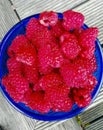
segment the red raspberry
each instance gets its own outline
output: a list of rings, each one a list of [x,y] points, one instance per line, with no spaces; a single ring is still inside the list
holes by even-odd
[[[53,70],[53,68],[52,67],[47,65],[47,62],[42,62],[42,59],[39,65],[39,71],[41,75],[43,74],[47,74],[52,72]],[[44,58],[45,58],[45,57],[44,56]],[[44,65],[43,66],[43,64],[44,64]]]
[[[34,37],[35,32],[38,30],[39,30],[39,27],[41,31],[42,30],[45,28],[39,23],[38,19],[34,18],[31,18],[26,27],[26,35],[29,40],[30,40],[31,42]]]
[[[74,62],[74,64],[78,66],[78,67],[83,69],[86,71],[84,72],[90,73],[94,73],[92,72],[96,71],[97,68],[96,59],[94,55],[90,60],[87,59],[83,60],[85,59],[81,57],[77,57]]]
[[[72,106],[72,102],[68,96],[68,95],[70,92],[70,88],[68,86],[64,85],[59,85],[61,86],[55,86],[49,87],[46,89],[46,93],[45,94],[46,98],[50,101],[52,105],[52,109],[55,111],[67,111],[71,110]]]
[[[86,59],[90,60],[94,55],[95,50],[95,46],[92,46],[86,49],[82,49],[81,54],[80,52],[80,56],[84,58],[85,59]]]
[[[49,40],[52,38],[51,33],[50,29],[49,31],[48,28],[45,27],[39,23],[38,19],[32,18],[28,23],[28,24],[26,28],[26,34],[27,38],[31,41],[33,45],[35,45],[37,49],[41,47],[39,46],[41,46],[51,41]]]
[[[61,67],[61,66],[63,62],[63,57],[61,51],[58,49],[54,51],[50,51],[52,52],[48,54],[49,60],[49,65],[54,68],[58,68]]]
[[[85,30],[84,29],[80,35],[79,39],[79,43],[80,45],[88,50],[90,47],[95,47],[95,41],[98,35],[98,28],[94,27],[95,28],[91,27],[93,28],[89,28]]]
[[[35,48],[30,44],[25,45],[27,44],[22,45],[19,49],[18,47],[18,50],[16,54],[16,60],[20,62],[31,66],[35,64],[36,64],[37,60],[36,62],[37,59],[37,56]]]
[[[51,28],[51,33],[52,31],[53,36],[58,37],[59,37],[63,34],[64,30],[64,29],[62,25],[62,21],[60,20],[58,20],[57,24]]]
[[[75,28],[80,28],[83,24],[84,20],[84,16],[80,13],[70,10],[66,11],[63,13],[63,28],[64,26],[65,30],[69,31],[67,30],[77,29]]]
[[[11,85],[16,87],[16,90],[21,92],[22,94],[26,92],[27,90],[28,92],[29,85],[26,79],[22,76],[18,74],[14,73],[10,73],[8,76],[8,79]]]
[[[76,37],[72,34],[66,31],[63,33],[62,34],[60,37],[60,40],[61,46],[65,40],[66,42],[69,38],[72,39],[76,39],[76,43],[77,41]]]
[[[77,38],[78,39],[83,31],[84,31],[83,28],[80,28],[76,29],[72,32]]]
[[[40,29],[36,31],[35,34],[33,41],[33,43],[37,48],[37,49],[44,45],[45,44],[50,42],[52,38],[52,36],[50,30],[46,29],[40,30]]]
[[[71,99],[69,98],[65,98],[61,99],[60,97],[60,100],[55,100],[55,102],[53,104],[52,110],[56,112],[61,112],[59,111],[66,112],[67,112],[71,110],[73,105],[73,103]]]
[[[55,26],[58,20],[58,16],[57,13],[56,13],[52,11],[44,11],[46,12],[42,12],[40,15],[39,22],[43,25],[48,27],[49,26]]]
[[[92,92],[97,84],[97,80],[95,76],[91,75],[88,75],[88,85],[84,87],[89,91]]]
[[[33,92],[32,88],[29,87],[28,91],[25,92],[23,97],[22,102],[26,104],[27,105],[31,99],[31,95],[32,95],[34,91]]]
[[[48,63],[49,60],[48,55],[48,54],[51,50],[51,46],[49,44],[47,45],[46,45],[39,49],[38,54],[39,66],[39,70],[41,74],[46,74],[51,72],[52,70],[52,69]]]
[[[86,89],[78,88],[80,89],[74,89],[73,92],[73,97],[76,103],[79,107],[85,107],[89,105],[91,101],[91,96],[90,92]]]
[[[50,111],[51,107],[51,106],[50,102],[46,99],[45,98],[45,93],[42,91],[37,91],[39,92],[35,92],[31,94],[29,99],[30,99],[27,104],[31,109],[36,110],[42,113],[48,113]]]
[[[48,44],[39,49],[38,54],[38,55],[40,66],[42,66],[42,68],[48,68],[50,66],[54,68],[59,68],[61,65],[63,61],[63,57],[57,45],[53,43],[54,44]]]
[[[88,65],[90,62],[90,66],[89,66],[90,70],[92,73],[96,71],[97,67],[97,64],[96,57],[94,56],[86,62],[88,62]]]
[[[63,84],[63,81],[60,75],[55,73],[51,73],[43,76],[42,77],[37,84],[37,86],[43,90],[45,90],[49,87],[53,87],[54,86],[55,87],[60,85]],[[34,89],[35,91],[35,87],[34,85]]]
[[[34,84],[33,85],[38,81],[39,77],[38,71],[36,66],[34,65],[35,66],[30,66],[25,64],[24,67],[24,76],[30,84]]]
[[[17,61],[13,56],[11,59],[10,57],[7,61],[7,67],[9,71],[9,73],[14,73],[12,72],[16,73],[14,72],[21,74],[23,74],[23,66],[21,62],[17,62]]]
[[[3,76],[2,83],[5,87],[7,91],[13,99],[17,102],[22,102],[23,100],[24,94],[27,90],[28,92],[29,86],[26,80],[17,74],[10,74],[8,75],[4,77]]]
[[[10,57],[15,56],[15,55],[17,52],[19,48],[22,48],[20,47],[29,43],[29,42],[25,36],[26,35],[20,35],[18,36],[13,40],[11,45],[9,46],[8,50],[8,54]]]
[[[66,57],[70,59],[73,59],[77,57],[81,49],[79,45],[78,46],[78,42],[76,38],[73,34],[68,34],[70,33],[66,34],[65,34],[61,36],[61,42],[64,41],[64,42],[60,44],[62,44],[61,47],[62,50]]]
[[[63,64],[60,69],[61,75],[62,75],[64,80],[66,84],[72,88],[73,87],[80,88],[81,87],[85,87],[83,86],[88,84],[87,76],[87,73],[84,68],[83,70],[82,68],[77,66],[77,65],[70,63],[65,63],[67,64]]]

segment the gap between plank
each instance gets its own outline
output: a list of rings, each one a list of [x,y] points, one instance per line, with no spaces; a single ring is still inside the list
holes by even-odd
[[[11,6],[11,7],[14,11],[20,22],[21,20],[21,19],[13,3],[11,0],[7,0],[10,2]]]

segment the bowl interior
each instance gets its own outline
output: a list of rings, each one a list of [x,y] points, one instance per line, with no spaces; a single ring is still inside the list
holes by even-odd
[[[50,121],[57,120],[61,120],[73,117],[74,116],[75,116],[86,109],[87,108],[80,108],[75,104],[70,112],[54,112],[50,111],[50,112],[46,114],[42,114],[36,111],[32,110],[24,104],[22,103],[18,103],[14,102],[14,101],[9,95],[6,91],[4,86],[2,84],[1,86],[1,90],[6,98],[12,106],[18,110],[19,111],[30,117],[40,120]],[[8,58],[7,51],[7,50],[9,46],[12,42],[13,39],[17,36],[21,34],[25,34],[25,27],[30,19],[34,17],[37,18],[39,17],[39,14],[28,17],[17,24],[7,33],[2,41],[1,51],[0,58],[0,81],[4,75],[8,73],[8,70],[6,64]],[[93,92],[92,93],[92,102],[98,93],[100,89],[102,82],[103,73],[102,75],[103,69],[103,61],[102,52],[100,47],[99,42],[97,39],[95,43],[96,45],[96,49],[95,54],[97,62],[98,67],[97,68],[96,72],[94,74],[96,77],[98,81],[98,83],[95,88]],[[59,20],[60,19],[64,18],[63,17],[61,13],[58,13]],[[87,29],[88,28],[85,24],[83,27],[83,29]]]

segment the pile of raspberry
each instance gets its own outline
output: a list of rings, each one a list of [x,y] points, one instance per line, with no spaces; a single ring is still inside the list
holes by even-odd
[[[91,98],[91,94],[97,84],[97,80],[94,74],[97,68],[96,58],[94,54],[95,50],[95,43],[98,33],[98,29],[95,27],[91,27],[85,30],[83,28],[84,20],[84,16],[80,13],[70,10],[63,12],[63,19],[58,18],[58,14],[52,11],[46,11],[41,13],[38,19],[36,18],[31,18],[27,24],[25,34],[22,34],[15,37],[8,49],[8,55],[9,57],[7,61],[8,74],[5,75],[2,79],[2,83],[5,87],[10,96],[14,99],[15,102],[20,102],[24,103],[33,110],[35,110],[41,113],[47,113],[51,110],[55,112],[67,112],[71,110],[73,106],[73,104],[77,104],[79,108],[84,107],[90,104]]]

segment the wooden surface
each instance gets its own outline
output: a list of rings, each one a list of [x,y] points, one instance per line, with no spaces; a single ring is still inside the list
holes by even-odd
[[[45,10],[53,10],[58,12],[62,12],[68,9],[73,9],[77,11],[82,12],[85,16],[86,17],[85,22],[87,24],[90,26],[95,26],[99,27],[100,32],[99,34],[99,38],[101,42],[102,45],[103,41],[103,1],[101,0],[76,0],[31,0],[33,1],[27,0],[0,0],[0,40],[4,37],[5,33],[15,24],[20,20],[18,19],[22,19],[30,15],[41,12]],[[52,122],[48,122],[38,121],[27,117],[18,112],[13,108],[9,105],[9,104],[4,98],[0,92],[0,126],[1,124],[4,128],[4,130],[48,130],[46,129],[55,130],[79,130],[81,129],[75,120],[76,119],[71,119],[64,122],[65,121]],[[103,102],[103,87],[94,102],[94,103],[91,104],[88,109],[89,110],[94,107]],[[89,130],[89,126],[88,129]]]
[[[19,21],[14,11],[11,7],[11,5],[9,1],[7,0],[0,0],[0,40],[4,37],[5,33],[15,24]]]
[[[74,8],[82,3],[86,2],[87,1],[89,0],[32,0],[32,2],[29,0],[11,0],[19,15],[21,19],[33,14],[39,13],[46,10],[53,10],[58,12],[62,12],[68,9]]]

